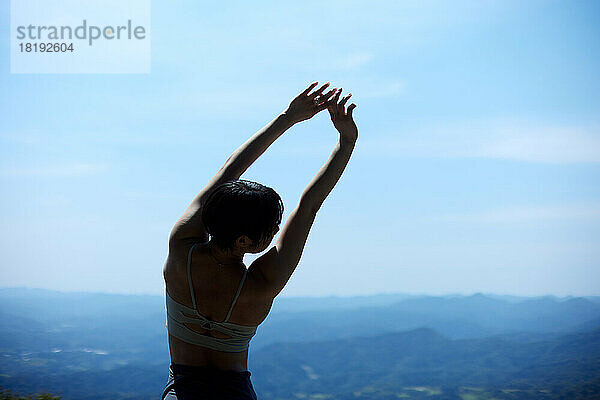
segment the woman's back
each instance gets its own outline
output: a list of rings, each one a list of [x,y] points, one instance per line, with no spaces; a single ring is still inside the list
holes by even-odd
[[[182,242],[171,248],[163,271],[168,295],[176,302],[190,308],[194,308],[190,291],[187,269],[188,256],[190,256],[190,275],[194,293],[196,310],[202,316],[219,323],[225,320],[231,305],[235,301],[227,322],[233,324],[251,327],[259,325],[267,316],[274,300],[264,294],[263,283],[254,269],[248,270],[242,284],[245,266],[241,263],[220,266],[211,254],[207,243]],[[217,369],[243,371],[247,370],[247,350],[238,352],[223,352],[189,343],[169,334],[171,361],[177,364],[209,366]],[[232,336],[217,330],[204,329],[198,324],[185,322],[185,326],[195,332],[211,337],[224,339]],[[236,300],[235,296],[239,288],[240,292]]]

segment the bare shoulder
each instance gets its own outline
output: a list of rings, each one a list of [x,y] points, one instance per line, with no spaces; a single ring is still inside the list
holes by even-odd
[[[189,239],[171,239],[169,242],[168,254],[163,269],[163,275],[166,281],[168,275],[175,273],[179,273],[186,270],[187,262],[187,257],[192,246],[193,246],[199,242]]]
[[[277,254],[277,248],[274,246],[265,253],[252,262],[248,268],[248,273],[256,283],[256,290],[261,297],[272,302],[278,293],[275,286],[272,281],[268,279],[267,271],[272,270],[276,268]]]

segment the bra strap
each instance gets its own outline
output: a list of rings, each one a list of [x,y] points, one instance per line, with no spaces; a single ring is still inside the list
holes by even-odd
[[[192,253],[196,245],[200,244],[199,243],[195,243],[191,248],[189,251],[188,255],[187,264],[187,272],[188,280],[190,291],[191,298],[194,310],[197,312],[196,302],[195,298],[195,294],[193,288],[191,274],[191,263]]]
[[[240,293],[247,274],[247,270],[244,266],[244,270],[243,275],[232,303],[230,307],[227,315],[224,321],[222,322],[226,322],[228,321],[234,306],[238,298]]]

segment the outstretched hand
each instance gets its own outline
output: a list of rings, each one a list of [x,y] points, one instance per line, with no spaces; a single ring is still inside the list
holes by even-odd
[[[336,91],[335,96],[328,103],[328,109],[332,121],[335,127],[339,131],[341,140],[356,142],[358,135],[358,129],[353,119],[352,114],[353,111],[357,106],[353,103],[348,106],[347,110],[345,110],[345,104],[352,95],[351,93],[345,95],[339,103],[338,102],[342,90],[341,88]]]
[[[329,101],[335,92],[335,88],[324,94],[323,91],[329,86],[329,82],[323,85],[317,90],[309,94],[309,93],[319,82],[314,82],[306,88],[306,89],[293,99],[285,113],[291,117],[294,123],[300,122],[311,118],[319,112],[328,107]]]

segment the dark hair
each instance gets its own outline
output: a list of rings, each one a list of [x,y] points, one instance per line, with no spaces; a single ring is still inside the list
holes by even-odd
[[[204,204],[202,212],[202,220],[206,230],[218,246],[225,249],[232,248],[237,238],[242,235],[248,236],[255,244],[259,243],[267,237],[275,227],[281,223],[284,208],[282,200],[275,190],[256,182],[246,180],[236,179],[220,184],[209,194]]]

